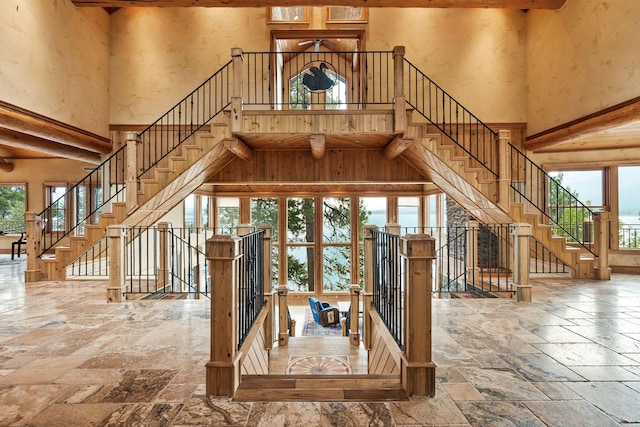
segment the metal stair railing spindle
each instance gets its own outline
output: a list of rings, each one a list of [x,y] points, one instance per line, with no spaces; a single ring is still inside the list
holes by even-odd
[[[404,76],[405,81],[406,101],[414,110],[427,120],[465,152],[469,155],[470,159],[498,178],[497,161],[494,148],[497,137],[496,133],[415,66],[405,58],[404,61],[405,65]]]
[[[578,198],[513,145],[509,144],[512,159],[511,182],[513,201],[518,202],[525,201],[533,206],[551,222],[554,235],[565,237],[568,243],[574,243],[579,245],[595,256],[593,245],[593,231],[591,227],[594,218],[593,211],[581,202]]]
[[[125,146],[123,145],[80,181],[38,214],[45,224],[43,231],[40,257],[50,250],[63,239],[73,233],[79,235],[83,233],[85,224],[97,223],[98,215],[106,204],[112,202],[124,202],[124,194],[127,162]],[[141,141],[137,155],[137,178],[140,179],[158,163],[226,108],[230,103],[230,78],[231,60],[171,109],[138,135]],[[93,203],[87,203],[88,208],[76,210],[76,218],[70,219],[71,210],[67,208],[75,203],[78,195],[82,194]],[[95,190],[100,191],[99,195],[87,194]]]

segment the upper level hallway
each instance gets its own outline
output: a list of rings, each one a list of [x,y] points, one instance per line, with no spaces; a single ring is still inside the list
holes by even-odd
[[[205,397],[205,364],[209,356],[209,300],[190,300],[109,304],[104,299],[106,283],[101,281],[67,282],[23,283],[24,260],[10,261],[8,254],[0,256],[0,408],[0,425],[160,425],[283,425],[400,425],[435,424],[443,426],[488,425],[510,419],[515,424],[563,426],[576,425],[617,426],[640,422],[640,291],[634,276],[614,274],[608,282],[547,277],[531,279],[535,289],[532,303],[520,303],[506,299],[458,299],[433,301],[433,326],[434,361],[439,365],[436,396],[400,402],[290,403],[235,403],[225,399],[213,400]]]

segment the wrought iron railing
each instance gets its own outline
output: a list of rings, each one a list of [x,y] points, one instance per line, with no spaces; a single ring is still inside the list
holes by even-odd
[[[242,346],[250,331],[257,319],[265,304],[264,285],[264,230],[260,230],[255,232],[242,236],[240,242],[240,256],[238,260],[238,287],[237,291],[238,311],[238,350]]]
[[[592,210],[584,204],[570,191],[563,186],[517,148],[510,144],[510,150],[512,201],[520,203],[526,202],[532,206],[550,221],[554,235],[565,237],[568,243],[575,243],[595,255],[592,238],[593,234],[592,226],[594,217]]]
[[[96,224],[99,215],[107,204],[113,202],[124,202],[127,158],[127,146],[123,145],[102,163],[60,197],[38,214],[45,223],[41,244],[41,255],[52,248],[63,239],[73,233],[82,235],[85,224]],[[230,103],[230,61],[157,120],[138,135],[141,142],[138,146],[136,171],[140,171],[136,178],[142,178],[155,165],[179,146],[226,108]],[[73,210],[67,208],[73,205],[77,206],[73,219],[65,216]],[[54,224],[65,224],[61,229],[53,229]]]
[[[404,65],[406,102],[418,113],[432,124],[466,153],[472,161],[497,177],[497,157],[496,146],[497,134],[414,65],[405,58]]]
[[[404,350],[404,337],[403,274],[403,264],[400,253],[400,246],[401,240],[400,236],[376,230],[371,230],[373,247],[373,272],[372,276],[373,286],[373,293],[372,304],[390,333],[401,350]]]
[[[619,226],[619,236],[618,240],[619,244],[619,248],[624,249],[636,249],[640,248],[640,224],[622,224],[622,222]]]
[[[243,104],[273,106],[282,109],[305,110],[316,104],[320,104],[329,109],[345,109],[349,106],[359,106],[379,104],[389,105],[393,104],[393,65],[392,52],[380,51],[328,52],[243,52]],[[328,90],[312,90],[314,80],[328,75],[334,83]]]

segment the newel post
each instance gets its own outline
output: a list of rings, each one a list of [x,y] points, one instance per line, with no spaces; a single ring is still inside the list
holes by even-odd
[[[242,131],[242,123],[243,119],[242,114],[242,102],[243,76],[242,72],[243,66],[243,50],[240,48],[232,48],[231,52],[232,60],[232,73],[231,114],[231,129],[232,133],[238,133]]]
[[[402,240],[400,252],[407,260],[407,268],[405,278],[405,291],[404,300],[405,312],[403,360],[401,362],[401,381],[408,395],[425,396],[435,396],[436,365],[432,360],[432,302],[431,298],[433,261],[435,257],[435,239],[426,234],[406,235]]]
[[[359,297],[361,290],[360,286],[357,284],[352,284],[350,287],[350,322],[349,337],[351,345],[358,346],[360,345],[359,318]]]
[[[275,308],[274,293],[272,287],[272,277],[271,254],[272,246],[271,242],[272,238],[272,226],[267,224],[262,224],[257,227],[258,230],[264,230],[263,241],[263,291],[267,309],[268,309],[267,316],[264,322],[265,346],[267,350],[271,349],[273,346]]]
[[[112,225],[107,228],[107,235],[110,253],[109,256],[109,281],[107,291],[107,301],[119,303],[123,301],[123,291],[126,285],[126,259],[125,254],[126,228],[121,225]]]
[[[40,257],[42,245],[42,237],[43,233],[41,217],[32,212],[26,212],[25,214],[26,248],[27,255],[26,258],[25,283],[34,283],[39,281],[41,277],[41,259]]]
[[[475,220],[468,220],[466,226],[466,260],[466,267],[468,274],[471,278],[471,282],[474,286],[476,284],[476,280],[480,280],[479,257],[479,222]]]
[[[126,149],[126,174],[125,178],[126,192],[126,207],[127,213],[131,213],[138,208],[138,202],[137,197],[138,191],[137,168],[137,147],[141,142],[136,132],[126,132]]]
[[[165,287],[169,284],[169,264],[170,266],[169,257],[170,257],[168,233],[171,224],[167,222],[158,222],[159,242],[159,259],[157,275],[156,291]]]
[[[372,350],[371,333],[371,320],[368,312],[371,310],[373,298],[373,256],[374,252],[372,230],[378,230],[378,227],[374,225],[365,225],[362,230],[364,245],[364,281],[363,304],[363,345],[366,350]]]
[[[510,208],[511,168],[511,152],[509,144],[510,140],[510,130],[498,130],[498,153],[499,165],[498,188],[498,203],[507,213]]]
[[[397,133],[404,133],[407,128],[407,114],[405,105],[406,101],[404,90],[404,64],[405,46],[396,46],[393,50],[394,72],[394,131]]]
[[[513,225],[513,277],[513,283],[516,288],[517,301],[522,302],[532,302],[532,289],[529,280],[530,254],[530,238],[532,235],[532,228],[531,224],[519,223]]]
[[[288,297],[288,289],[286,285],[278,285],[278,300],[279,320],[278,324],[279,328],[278,338],[279,346],[287,346],[288,344],[289,337],[295,335],[295,330],[294,323],[292,323],[290,331],[289,324]]]
[[[597,254],[595,272],[595,278],[598,280],[611,280],[611,271],[608,260],[609,246],[610,212],[594,212],[594,246]]]
[[[232,397],[240,382],[240,354],[238,350],[238,330],[237,261],[240,255],[240,240],[237,236],[221,235],[215,235],[206,241],[206,256],[209,262],[209,271],[211,279],[210,351],[210,360],[206,364],[206,391],[207,395]]]

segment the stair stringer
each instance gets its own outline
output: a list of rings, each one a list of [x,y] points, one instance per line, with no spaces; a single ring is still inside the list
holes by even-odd
[[[527,208],[515,203],[509,203],[509,213],[497,203],[498,187],[498,180],[490,174],[473,165],[465,156],[461,156],[444,135],[437,133],[426,133],[426,123],[410,124],[405,135],[413,138],[414,142],[401,155],[407,162],[430,179],[437,186],[479,221],[486,224],[501,223],[527,223],[531,225],[534,237],[557,257],[570,267],[574,278],[595,278],[595,259],[577,248],[567,245],[566,239],[553,235],[551,227],[542,223],[540,214],[523,212]]]
[[[192,153],[188,156],[191,164],[187,167],[181,167],[169,174],[162,170],[173,164],[175,158],[184,157],[181,151],[174,153],[154,167],[153,171],[147,174],[151,177],[140,181],[137,197],[140,204],[134,211],[127,215],[124,203],[114,203],[114,213],[107,213],[99,215],[99,225],[86,225],[87,231],[84,235],[74,236],[69,241],[69,246],[59,246],[55,248],[54,257],[42,258],[41,280],[66,280],[66,267],[81,256],[94,244],[106,236],[108,226],[119,224],[130,226],[150,226],[154,224],[206,181],[206,177],[213,171],[221,170],[236,157],[224,145],[224,141],[231,136],[229,126],[216,123],[211,125],[211,131],[200,132],[191,137],[192,141],[183,143],[188,144]],[[171,176],[170,180],[161,187],[154,182],[154,176],[159,173]]]

